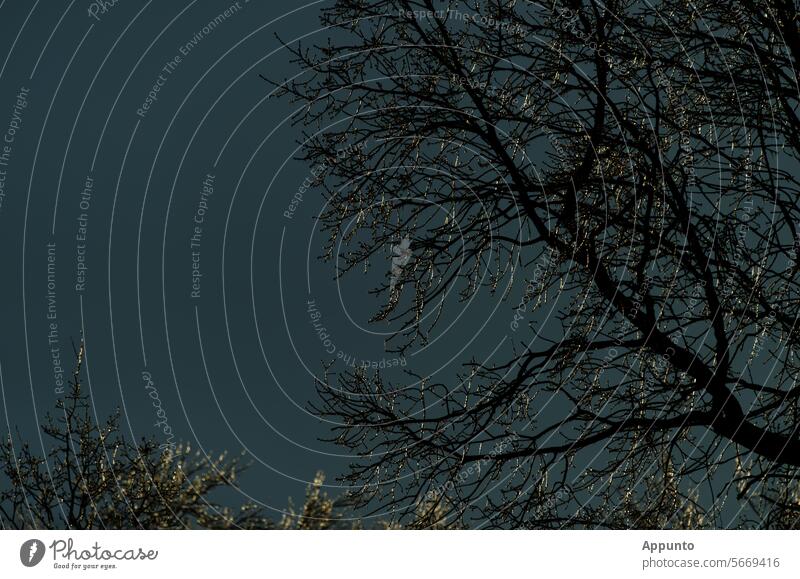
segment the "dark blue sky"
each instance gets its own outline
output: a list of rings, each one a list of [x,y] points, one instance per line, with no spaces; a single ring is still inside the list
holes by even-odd
[[[0,11],[0,54],[8,55],[0,77],[0,130],[12,139],[5,151],[0,229],[3,269],[0,358],[5,420],[36,442],[35,426],[56,401],[60,369],[71,369],[71,341],[86,336],[88,381],[99,416],[121,406],[126,434],[184,441],[205,453],[242,452],[253,465],[241,485],[253,499],[282,508],[289,495],[299,496],[318,468],[335,475],[346,463],[332,446],[317,441],[328,429],[304,410],[315,386],[299,359],[317,363],[324,357],[305,318],[306,292],[297,273],[304,274],[306,248],[295,244],[285,248],[283,297],[280,290],[279,257],[284,225],[303,224],[296,238],[307,238],[314,209],[306,202],[291,222],[281,217],[309,169],[290,157],[300,132],[287,121],[290,103],[265,98],[270,89],[258,73],[279,79],[296,73],[275,34],[287,41],[316,32],[319,4],[290,6],[285,3],[204,1],[169,3],[122,0],[104,10],[89,2],[6,2]],[[294,333],[295,353],[284,329],[283,310]]]
[[[318,29],[319,3],[291,6],[286,3],[202,1],[167,3],[121,0],[103,10],[91,2],[10,2],[0,5],[0,53],[9,57],[0,70],[0,131],[12,139],[0,160],[0,227],[3,280],[0,297],[3,421],[38,445],[37,426],[57,399],[59,386],[73,365],[72,346],[84,334],[87,346],[86,380],[99,418],[121,407],[124,432],[130,437],[184,442],[203,453],[241,453],[252,466],[240,483],[244,494],[265,506],[282,509],[291,495],[299,500],[317,470],[326,471],[333,496],[341,492],[334,480],[352,461],[346,450],[319,440],[331,436],[331,426],[308,412],[324,362],[331,360],[389,368],[387,375],[404,385],[406,368],[446,383],[469,358],[485,359],[502,344],[519,340],[509,326],[525,287],[521,277],[506,302],[484,292],[447,311],[439,322],[440,338],[400,359],[383,342],[394,328],[390,322],[369,323],[382,304],[367,292],[389,276],[393,267],[391,247],[366,270],[335,281],[336,264],[317,261],[326,241],[314,219],[323,205],[320,189],[307,186],[316,169],[294,159],[303,131],[288,100],[268,97],[272,88],[260,75],[279,81],[299,73],[281,42],[325,43],[328,31]]]

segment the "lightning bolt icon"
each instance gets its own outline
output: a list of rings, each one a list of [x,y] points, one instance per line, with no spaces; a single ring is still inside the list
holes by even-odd
[[[31,562],[34,556],[38,549],[38,544],[35,542],[31,544],[29,552],[29,563]]]

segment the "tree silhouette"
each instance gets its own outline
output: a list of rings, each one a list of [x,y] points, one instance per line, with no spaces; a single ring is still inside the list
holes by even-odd
[[[48,414],[42,430],[50,444],[46,457],[38,456],[27,441],[16,447],[10,434],[0,447],[0,469],[9,484],[0,490],[0,521],[3,527],[12,529],[43,528],[98,529],[264,528],[272,525],[257,506],[249,503],[235,509],[220,505],[212,496],[214,490],[233,487],[242,467],[238,460],[227,460],[225,455],[213,458],[191,452],[189,446],[162,447],[153,439],[144,439],[137,443],[128,442],[120,434],[118,412],[99,425],[93,419],[90,396],[80,388],[84,348],[82,343],[77,351],[77,361],[68,392],[57,402],[55,416]]]
[[[81,389],[81,373],[85,350],[82,342],[76,351],[76,364],[67,394],[56,402],[56,417],[48,414],[42,430],[51,443],[46,458],[36,454],[20,435],[7,437],[0,447],[0,529],[188,529],[192,528],[310,530],[377,528],[382,529],[400,529],[399,525],[379,519],[363,522],[346,495],[333,499],[323,490],[324,474],[319,471],[309,484],[302,507],[297,511],[291,501],[277,521],[267,517],[263,508],[251,502],[235,507],[225,506],[213,493],[220,490],[236,490],[236,480],[244,468],[239,459],[228,460],[224,454],[215,459],[199,453],[192,453],[188,445],[161,445],[152,439],[143,439],[137,444],[127,442],[119,433],[119,411],[100,424],[94,420],[90,395]],[[409,522],[413,528],[452,528],[457,526],[437,509],[423,508]]]
[[[367,513],[390,509],[401,521],[425,504],[469,525],[512,527],[599,526],[795,526],[800,452],[797,371],[799,293],[797,271],[800,128],[797,73],[800,56],[797,3],[783,0],[748,2],[519,1],[339,0],[321,18],[331,32],[326,44],[291,48],[305,74],[277,87],[301,105],[298,120],[308,128],[302,159],[325,170],[316,182],[325,194],[318,222],[329,238],[321,257],[338,263],[337,275],[350,275],[408,237],[412,256],[374,291],[381,305],[372,321],[393,320],[401,324],[391,343],[399,353],[436,337],[438,319],[477,292],[505,301],[514,332],[501,353],[484,362],[465,357],[458,372],[446,377],[407,370],[416,387],[382,371],[329,369],[319,383],[318,415],[337,423],[335,440],[360,457],[344,479],[359,489],[352,499]],[[331,162],[332,151],[345,147],[352,153]]]

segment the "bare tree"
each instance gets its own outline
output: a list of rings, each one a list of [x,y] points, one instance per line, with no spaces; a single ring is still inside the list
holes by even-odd
[[[0,523],[4,529],[185,529],[190,528],[312,530],[376,528],[401,528],[387,521],[371,519],[363,522],[347,496],[331,498],[323,489],[325,475],[320,471],[308,485],[302,507],[297,511],[291,501],[278,521],[267,518],[263,508],[250,501],[234,508],[221,503],[215,491],[237,489],[236,480],[244,468],[239,460],[227,460],[225,453],[215,459],[190,451],[189,445],[165,446],[152,439],[143,439],[137,444],[127,442],[120,433],[118,411],[100,425],[94,420],[90,395],[81,389],[81,373],[85,351],[82,343],[76,351],[76,364],[67,394],[56,402],[56,416],[48,415],[42,430],[50,444],[46,457],[38,455],[19,434],[7,438],[0,447]],[[422,508],[411,522],[415,527],[451,528],[456,525],[437,509]]]
[[[525,1],[338,0],[321,18],[333,31],[326,44],[292,49],[305,74],[279,87],[303,106],[298,118],[308,128],[302,158],[325,169],[318,180],[325,202],[318,219],[330,238],[322,256],[341,265],[336,275],[350,275],[409,236],[413,257],[376,289],[376,321],[392,319],[402,324],[392,343],[399,353],[433,338],[446,311],[479,291],[504,301],[516,327],[502,359],[464,359],[459,372],[432,377],[409,367],[414,388],[384,371],[328,369],[319,383],[318,414],[337,423],[335,440],[360,457],[344,480],[358,488],[352,497],[366,514],[390,509],[400,521],[426,504],[469,525],[512,527],[601,526],[622,527],[793,526],[800,451],[795,323],[800,309],[796,252],[800,211],[796,173],[800,152],[796,63],[800,53],[796,2],[739,2]],[[345,147],[355,152],[331,162],[332,151]]]
[[[118,412],[99,425],[94,419],[89,395],[81,389],[81,370],[85,347],[81,343],[69,391],[57,404],[55,416],[48,415],[42,430],[49,444],[46,457],[38,455],[29,444],[9,436],[0,447],[0,471],[6,480],[0,493],[0,518],[3,528],[135,529],[204,528],[264,528],[272,525],[257,506],[249,503],[237,508],[223,507],[212,497],[215,490],[235,487],[236,476],[243,470],[238,460],[227,460],[224,455],[213,459],[190,451],[188,446],[163,448],[153,439],[144,439],[137,443],[128,442],[120,434]]]

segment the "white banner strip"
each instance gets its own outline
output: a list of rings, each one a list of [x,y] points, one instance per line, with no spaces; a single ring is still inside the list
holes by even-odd
[[[0,576],[18,578],[83,576],[124,578],[163,577],[227,577],[240,572],[248,577],[286,577],[367,578],[374,579],[448,577],[466,578],[513,577],[637,577],[798,577],[800,532],[778,531],[246,531],[70,531],[0,531]]]

